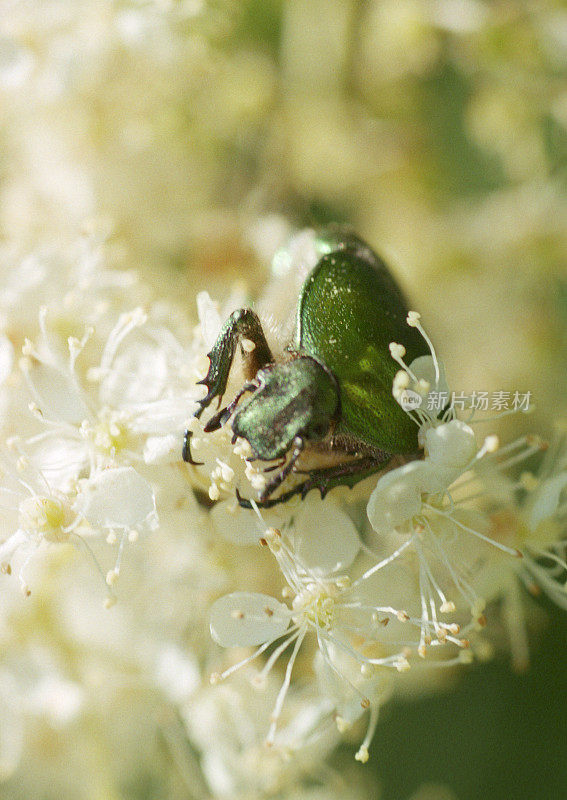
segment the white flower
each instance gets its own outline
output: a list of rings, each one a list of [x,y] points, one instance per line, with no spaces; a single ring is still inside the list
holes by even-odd
[[[481,463],[479,491],[494,494],[498,499],[498,505],[491,515],[492,530],[490,535],[522,548],[523,558],[509,565],[511,569],[505,575],[501,569],[495,570],[486,577],[490,592],[502,598],[504,609],[504,619],[509,630],[513,661],[518,670],[525,668],[529,662],[528,641],[526,627],[526,606],[518,587],[524,585],[533,596],[543,591],[559,606],[567,609],[567,456],[565,422],[557,423],[557,434],[549,447],[534,437],[528,437],[528,445],[532,453],[535,447],[546,452],[534,472],[523,471],[516,480],[499,470],[498,465]],[[523,451],[518,447],[507,461],[523,461]]]
[[[424,450],[424,458],[393,470],[380,477],[368,503],[367,511],[372,527],[383,543],[394,537],[398,548],[400,539],[416,554],[421,610],[421,634],[418,652],[424,658],[428,647],[444,644],[447,640],[469,646],[463,635],[485,624],[484,609],[486,601],[475,587],[482,587],[487,563],[492,558],[482,546],[491,545],[497,551],[518,558],[522,555],[517,546],[511,546],[493,534],[492,516],[497,500],[488,487],[478,487],[479,471],[491,469],[502,472],[541,449],[542,443],[534,437],[522,439],[500,449],[497,437],[487,436],[479,449],[472,426],[457,419],[453,408],[448,407],[439,418],[422,404],[406,410],[419,427],[418,439]],[[436,392],[447,392],[444,371],[415,312],[409,312],[408,323],[420,330],[431,350],[431,357],[421,357],[408,368],[403,361],[404,347],[391,344],[392,355],[404,369],[395,377],[393,393],[403,406],[403,392],[410,386],[425,399],[434,384]],[[440,623],[440,614],[470,610],[473,623],[455,626],[460,638],[448,636],[447,627]]]
[[[134,271],[109,268],[109,231],[104,224],[92,224],[91,229],[64,246],[50,247],[46,245],[22,256],[14,246],[0,247],[0,271],[2,275],[0,286],[0,328],[7,331],[13,339],[18,340],[24,336],[34,338],[38,330],[38,312],[41,306],[47,306],[58,330],[62,331],[71,326],[97,326],[103,336],[108,336],[118,309],[144,302],[148,294]]]
[[[19,579],[24,594],[29,595],[30,590],[24,576],[25,568],[38,549],[46,543],[58,544],[81,540],[77,530],[83,520],[73,507],[73,497],[66,495],[50,485],[44,474],[37,470],[23,454],[19,453],[15,461],[7,453],[0,461],[3,483],[0,489],[0,496],[2,500],[2,513],[12,531],[0,545],[0,564],[3,573],[8,574],[12,572],[12,559],[17,552],[25,559],[19,570]],[[15,441],[11,446],[18,447]]]
[[[137,338],[132,334],[146,325],[147,315],[140,309],[121,314],[104,345],[100,359],[95,366],[79,365],[77,361],[89,343],[94,331],[89,328],[81,340],[69,337],[67,364],[55,351],[47,324],[47,311],[43,308],[40,314],[41,340],[36,348],[29,340],[24,347],[24,358],[21,363],[34,400],[30,407],[36,418],[47,430],[30,440],[38,447],[46,446],[52,452],[55,442],[70,449],[67,462],[74,466],[73,478],[81,477],[90,470],[116,464],[138,462],[153,463],[176,460],[181,449],[183,424],[191,405],[191,396],[182,390],[178,377],[178,365],[184,359],[181,348],[167,331],[148,326],[143,335]]]
[[[106,582],[110,587],[117,579],[125,543],[136,541],[139,531],[145,528],[154,529],[157,523],[153,491],[147,482],[131,467],[109,469],[85,479],[66,492],[50,484],[46,476],[25,453],[20,442],[12,440],[10,444],[17,454],[15,461],[7,453],[0,462],[3,475],[3,484],[0,488],[2,503],[2,513],[11,532],[0,545],[0,564],[3,573],[11,574],[15,554],[22,563],[17,572],[23,593],[28,596],[31,591],[25,578],[25,569],[35,554],[49,545],[71,544],[91,558],[102,576],[102,569],[88,542],[95,534],[106,535],[107,544],[113,545],[118,539],[118,553],[114,567],[106,576]],[[113,592],[108,592],[107,605],[114,602]]]
[[[101,573],[101,567],[86,540],[96,535],[106,535],[108,543],[112,545],[119,539],[118,554],[114,568],[105,577],[110,586],[118,577],[125,541],[135,542],[141,530],[153,530],[158,525],[153,491],[149,484],[131,467],[110,468],[100,472],[94,471],[89,477],[77,481],[65,482],[65,490],[61,489],[60,472],[55,470],[55,483],[50,483],[49,470],[44,471],[35,463],[33,447],[27,450],[23,442],[14,438],[8,443],[16,455],[5,454],[1,461],[3,484],[0,488],[0,496],[3,496],[2,511],[13,531],[0,546],[0,562],[4,572],[10,573],[12,559],[17,552],[25,557],[18,574],[24,594],[31,593],[23,574],[26,566],[39,548],[48,545],[69,543],[86,552]],[[57,450],[57,440],[52,439],[54,452],[47,453],[51,458],[62,453],[67,458],[69,449]],[[112,593],[107,597],[112,601]]]
[[[386,533],[393,528],[406,528],[423,511],[429,509],[440,515],[444,514],[443,503],[446,496],[450,499],[449,487],[459,478],[464,475],[496,445],[495,440],[491,436],[479,451],[473,430],[463,422],[455,419],[426,429],[424,433],[425,456],[422,461],[412,462],[389,472],[380,478],[370,498],[367,511],[373,527],[377,532]]]
[[[403,361],[406,351],[404,345],[394,342],[390,343],[390,352],[392,357],[402,368],[396,375],[393,382],[392,393],[395,399],[418,426],[418,442],[422,447],[424,434],[429,428],[453,418],[454,413],[449,404],[449,393],[444,366],[438,358],[432,343],[421,324],[419,312],[410,311],[407,318],[408,325],[418,329],[430,350],[431,355],[417,357],[409,366]]]
[[[285,708],[281,716],[273,746],[266,748],[265,731],[269,724],[270,711],[278,695],[278,678],[270,672],[261,693],[254,685],[253,677],[244,670],[228,684],[208,688],[194,695],[181,712],[192,742],[200,754],[203,772],[210,790],[216,797],[228,800],[247,800],[251,797],[288,796],[297,786],[304,798],[302,779],[318,780],[319,769],[314,769],[336,745],[339,739],[339,733],[332,719],[332,702],[314,693],[310,687],[292,686],[289,691]]]
[[[387,641],[382,642],[381,632],[390,619],[405,625],[410,617],[402,610],[379,606],[364,597],[363,587],[366,581],[389,562],[382,564],[373,559],[371,568],[354,580],[347,574],[359,554],[361,543],[350,518],[328,499],[324,504],[307,500],[299,515],[299,530],[291,520],[284,535],[274,528],[264,531],[263,543],[272,551],[287,583],[282,595],[289,603],[283,603],[268,595],[238,591],[220,598],[211,607],[211,635],[223,647],[258,647],[251,655],[212,678],[215,683],[227,677],[275,644],[276,646],[256,679],[261,685],[277,660],[287,649],[291,648],[284,679],[273,710],[267,741],[273,742],[298,653],[308,633],[313,636],[319,656],[334,681],[330,697],[336,705],[345,694],[343,684],[355,695],[360,714],[382,700],[382,692],[366,695],[356,687],[348,672],[370,674],[375,668],[388,667],[403,671],[409,668],[407,648],[397,649]],[[376,722],[376,709],[373,709],[364,747],[368,747]],[[343,688],[337,693],[337,684]]]

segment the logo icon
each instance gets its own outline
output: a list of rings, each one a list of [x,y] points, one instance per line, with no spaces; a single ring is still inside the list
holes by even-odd
[[[409,389],[404,389],[401,394],[399,400],[400,404],[404,410],[409,411],[418,408],[422,405],[423,399],[421,395]]]

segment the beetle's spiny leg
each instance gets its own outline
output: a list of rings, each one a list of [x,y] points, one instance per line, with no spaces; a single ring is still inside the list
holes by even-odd
[[[257,387],[257,383],[251,382],[244,385],[231,402],[231,403],[221,409],[208,420],[204,427],[204,431],[206,433],[218,430],[229,419],[241,398],[246,392],[255,390]]]
[[[207,394],[199,403],[199,407],[193,415],[198,419],[214,398],[219,396],[219,406],[225,391],[237,343],[241,341],[241,350],[246,374],[251,378],[255,376],[258,370],[274,359],[265,338],[259,318],[251,309],[242,308],[233,312],[223,326],[212,349],[208,354],[210,364],[207,374],[198,384],[207,386]],[[192,459],[190,447],[191,431],[185,430],[182,456],[184,461],[193,465],[202,465]],[[250,340],[254,345],[253,349],[242,347],[242,339]]]
[[[243,394],[247,391],[257,388],[255,383],[250,382],[245,385],[229,405],[215,414],[206,424],[204,428],[204,432],[210,432],[218,429],[223,425],[233,412],[234,408]],[[192,432],[186,429],[184,433],[184,440],[182,452],[182,457],[185,462],[195,466],[203,465],[204,462],[198,462],[193,459],[191,454],[190,443]],[[204,409],[204,405],[200,407],[194,415],[197,419]],[[237,439],[233,437],[233,445]]]
[[[261,367],[274,360],[268,345],[258,316],[251,309],[243,308],[233,312],[223,326],[212,349],[208,354],[210,364],[207,375],[198,383],[207,387],[207,395],[200,402],[200,407],[194,415],[198,417],[216,396],[222,398],[225,391],[237,344],[241,344],[240,349],[244,364],[244,371],[248,378],[253,378]],[[242,341],[247,339],[254,346],[244,348]]]
[[[238,402],[244,393],[257,388],[257,384],[249,381],[240,391],[229,405],[222,409],[209,419],[204,427],[204,432],[211,432],[217,430],[226,422],[233,412]],[[196,462],[192,457],[190,446],[190,440],[193,433],[187,429],[184,431],[184,440],[182,452],[182,457],[185,462],[195,466],[203,465],[204,462]],[[203,409],[202,406],[194,416],[198,418]],[[236,436],[232,436],[232,445],[236,442]]]
[[[304,484],[301,484],[275,498],[264,500],[259,500],[255,501],[255,506],[262,508],[270,508],[287,501],[292,497],[300,493]],[[253,509],[253,506],[250,500],[241,496],[237,487],[236,492],[236,496],[240,507],[248,509]]]
[[[375,473],[386,466],[391,457],[384,453],[384,459],[369,456],[337,466],[311,471],[307,480],[275,498],[264,497],[255,503],[259,508],[270,508],[287,501],[296,495],[300,495],[303,500],[312,489],[318,489],[323,499],[331,489],[346,484],[350,489],[357,483]],[[250,500],[243,498],[237,489],[236,494],[240,506],[246,508],[253,508]]]
[[[293,441],[294,447],[292,455],[287,464],[281,470],[265,487],[260,496],[260,501],[264,502],[283,482],[292,471],[296,463],[304,448],[304,441],[300,436],[296,436]]]
[[[331,489],[341,486],[347,486],[352,489],[357,483],[384,468],[391,461],[392,455],[383,452],[380,457],[372,456],[367,456],[331,467],[311,471],[307,480],[301,486],[301,495],[303,500],[311,489],[318,489],[323,499]]]

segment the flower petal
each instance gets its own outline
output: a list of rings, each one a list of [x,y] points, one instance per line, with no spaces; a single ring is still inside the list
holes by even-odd
[[[82,471],[88,466],[88,453],[84,440],[68,438],[63,434],[50,436],[38,443],[29,451],[34,464],[48,480],[50,486],[65,492],[69,489],[71,483],[86,473]]]
[[[296,552],[303,564],[317,574],[324,575],[346,569],[352,564],[359,551],[361,544],[356,528],[350,517],[331,501],[327,500],[323,504],[319,501],[304,504],[296,514],[294,526]]]
[[[162,436],[152,436],[147,438],[143,451],[143,457],[146,464],[171,463],[175,463],[179,461],[179,454],[181,446],[181,436],[173,434]]]
[[[529,527],[532,531],[536,529],[540,522],[550,517],[556,512],[559,502],[560,496],[564,488],[567,487],[567,472],[562,473],[542,482],[533,493],[530,499],[528,521]]]
[[[438,491],[440,487],[434,470],[431,465],[424,461],[415,461],[391,471],[379,479],[376,487],[370,497],[367,509],[368,517],[374,529],[380,533],[388,533],[395,527],[402,525],[421,511],[421,494],[427,492]]]
[[[9,376],[12,370],[14,361],[14,349],[12,344],[8,338],[4,335],[0,335],[0,384],[4,383]]]
[[[221,646],[226,647],[259,645],[269,641],[274,641],[283,635],[288,628],[291,617],[289,608],[269,595],[257,593],[236,592],[219,598],[211,607],[210,618],[210,629],[212,637]]]
[[[38,363],[29,373],[30,383],[39,407],[45,416],[55,420],[77,424],[89,417],[88,409],[77,386],[67,373],[52,365],[45,363]]]
[[[128,529],[155,520],[155,500],[151,486],[131,467],[104,470],[93,478],[85,481],[77,500],[77,507],[91,524],[95,527]]]
[[[416,376],[418,380],[426,380],[436,393],[445,393],[449,396],[449,388],[446,377],[445,369],[442,362],[438,362],[439,370],[439,381],[436,383],[436,377],[433,356],[428,355],[421,356],[413,360],[409,366],[412,373]]]
[[[198,293],[196,300],[197,304],[197,308],[203,339],[207,348],[213,347],[222,325],[222,319],[219,314],[217,306],[212,300],[208,292],[204,291]]]
[[[258,519],[253,511],[241,508],[237,504],[233,498],[226,500],[221,500],[215,504],[210,513],[211,520],[217,532],[227,541],[240,546],[257,545],[263,534],[258,524]],[[269,515],[265,515],[263,519],[268,520]]]
[[[115,357],[111,367],[100,386],[100,401],[112,406],[152,401],[157,399],[162,392],[166,383],[168,370],[166,355],[160,348],[145,341],[132,342],[126,350]]]
[[[466,468],[478,451],[474,432],[471,427],[456,419],[433,428],[429,428],[425,433],[425,443],[426,459],[443,477],[446,486],[453,482]]]

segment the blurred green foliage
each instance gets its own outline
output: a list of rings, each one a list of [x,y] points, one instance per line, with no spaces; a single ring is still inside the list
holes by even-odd
[[[407,703],[397,703],[385,710],[383,724],[378,728],[374,758],[383,789],[381,800],[397,800],[408,797],[425,781],[450,786],[458,800],[477,800],[482,797],[494,800],[561,800],[567,796],[567,680],[565,668],[565,653],[567,649],[567,619],[564,613],[546,603],[548,617],[539,646],[534,651],[532,664],[526,672],[515,674],[507,661],[496,661],[468,671],[456,687],[447,692]]]

